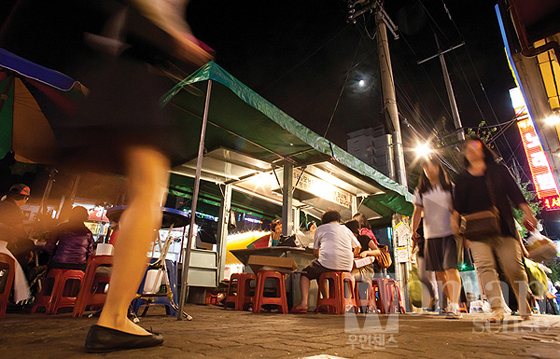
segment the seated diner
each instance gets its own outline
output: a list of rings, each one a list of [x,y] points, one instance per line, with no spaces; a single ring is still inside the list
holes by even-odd
[[[276,218],[271,222],[270,227],[270,233],[258,239],[250,245],[249,244],[248,249],[257,248],[276,247],[278,245],[280,238],[282,234],[282,218]]]
[[[375,257],[381,254],[381,253],[377,246],[374,242],[370,237],[366,235],[360,234],[360,223],[356,220],[350,220],[345,223],[345,226],[350,229],[353,234],[357,239],[360,244],[361,248],[355,254],[355,258]],[[367,282],[372,280],[375,274],[374,269],[373,263],[361,267],[352,269],[352,273],[356,280],[359,281]]]
[[[345,226],[341,224],[341,216],[339,211],[335,210],[328,210],[323,215],[321,220],[323,224],[316,229],[314,239],[314,254],[316,258],[304,269],[300,279],[300,287],[302,300],[300,304],[292,308],[291,312],[295,314],[302,314],[307,312],[308,304],[308,297],[311,280],[318,280],[322,273],[335,271],[350,272],[353,266],[354,251],[360,250],[360,244],[351,231]]]
[[[50,257],[48,265],[49,269],[57,268],[64,269],[73,269],[85,271],[88,257],[93,255],[93,247],[94,241],[92,232],[86,227],[84,223],[88,218],[88,210],[82,206],[78,206],[73,208],[70,214],[69,221],[61,224],[56,228],[48,240],[45,249]]]

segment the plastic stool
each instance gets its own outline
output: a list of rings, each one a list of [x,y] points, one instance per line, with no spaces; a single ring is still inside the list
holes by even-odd
[[[132,306],[135,313],[138,314],[140,307],[144,305],[160,304],[165,306],[166,310],[166,314],[171,316],[176,317],[178,313],[171,303],[168,297],[164,295],[155,295],[150,297],[150,302],[148,303],[145,299],[137,298],[132,301]],[[167,271],[167,279],[175,302],[178,302],[177,287],[177,281],[178,275],[177,266],[177,262],[166,259],[165,263]],[[149,266],[140,285],[137,294],[142,295],[144,294],[144,289],[147,273],[150,268]],[[149,263],[155,263],[159,258],[152,258]],[[147,308],[146,308],[142,315],[145,315]],[[164,283],[165,278],[163,278],[161,283]]]
[[[327,312],[341,315],[346,313],[347,309],[351,309],[357,314],[357,307],[355,293],[355,281],[353,276],[348,272],[323,272],[319,278],[318,282],[319,292],[315,312],[317,313],[321,311],[321,307],[327,307]],[[328,297],[324,297],[321,293],[327,293],[327,288],[328,290]],[[325,287],[329,283],[328,288]]]
[[[45,308],[46,314],[55,314],[62,308],[75,307],[77,297],[68,292],[67,284],[73,280],[77,280],[82,283],[84,276],[84,272],[80,270],[64,269],[55,269],[50,270],[47,274],[43,288],[37,297],[35,303],[32,308],[31,313],[36,313],[39,308]]]
[[[11,257],[4,253],[0,253],[0,271],[1,275],[0,278],[5,277],[5,285],[0,290],[0,318],[4,318],[5,316],[7,306],[14,279],[15,273],[15,260]],[[1,280],[4,281],[4,279]]]
[[[382,314],[406,313],[402,300],[400,290],[396,282],[390,278],[375,278],[372,280],[373,290],[378,310]]]
[[[356,302],[358,309],[361,313],[378,313],[378,309],[374,298],[374,294],[373,287],[370,281],[364,282],[359,281],[355,283],[356,290],[355,294]],[[363,298],[363,294],[365,294],[365,298]]]
[[[278,271],[263,270],[258,272],[257,277],[257,284],[255,292],[253,310],[254,313],[260,313],[261,309],[263,305],[276,305],[281,307],[283,315],[288,313],[285,279],[285,275]],[[275,281],[276,297],[268,297],[264,296],[265,285],[266,279],[272,278]]]
[[[106,298],[105,287],[109,282],[110,277],[102,275],[96,275],[97,267],[108,266],[112,266],[113,262],[113,256],[107,255],[102,255],[98,256],[93,256],[89,257],[82,286],[77,298],[73,313],[73,317],[81,317],[88,306],[92,306],[101,307],[104,303]]]
[[[252,273],[235,273],[231,275],[226,298],[224,305],[224,309],[227,309],[229,303],[234,303],[234,310],[246,310],[250,306],[254,306],[254,300],[255,296],[251,294],[251,281],[257,282],[257,276]],[[255,286],[255,292],[256,290],[256,284]]]

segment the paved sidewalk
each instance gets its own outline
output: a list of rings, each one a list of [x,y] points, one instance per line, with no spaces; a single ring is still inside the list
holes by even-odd
[[[503,325],[487,324],[480,315],[466,315],[461,320],[451,320],[435,315],[354,315],[338,316],[326,314],[285,315],[269,313],[259,314],[229,310],[214,306],[185,305],[185,309],[194,317],[193,321],[181,321],[165,316],[162,307],[151,308],[141,322],[143,326],[163,333],[166,342],[161,347],[104,354],[86,354],[83,347],[85,336],[90,325],[95,323],[95,318],[74,318],[69,314],[48,315],[42,314],[7,314],[5,319],[0,320],[0,358],[52,359],[93,358],[302,358],[308,357],[327,358],[357,358],[361,357],[394,358],[560,358],[560,316],[535,315],[530,321],[521,322],[518,317],[512,317]]]

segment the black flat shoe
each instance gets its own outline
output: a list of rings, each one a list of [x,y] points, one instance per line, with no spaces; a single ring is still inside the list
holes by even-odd
[[[95,325],[91,326],[86,338],[85,350],[89,353],[98,353],[122,350],[151,347],[161,345],[164,341],[162,335],[154,333],[147,335],[137,335],[124,332],[106,327]]]

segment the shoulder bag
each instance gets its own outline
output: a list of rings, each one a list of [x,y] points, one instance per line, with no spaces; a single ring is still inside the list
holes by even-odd
[[[462,215],[460,219],[460,232],[463,237],[469,240],[484,240],[486,237],[501,234],[501,229],[500,214],[497,208],[492,187],[488,179],[488,168],[485,177],[485,181],[493,205],[491,209],[482,211],[475,212],[470,214]]]
[[[387,268],[391,266],[392,262],[390,254],[386,245],[381,245],[381,244],[377,246],[381,253],[380,255],[376,256],[376,260],[380,268]]]

